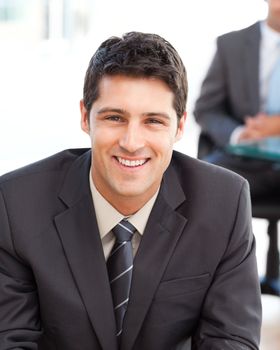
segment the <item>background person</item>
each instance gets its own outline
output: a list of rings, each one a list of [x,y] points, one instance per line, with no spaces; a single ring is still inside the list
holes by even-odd
[[[199,148],[199,157],[210,162],[226,167],[244,176],[249,181],[251,194],[254,197],[280,193],[280,170],[279,163],[268,161],[243,159],[229,154],[225,151],[225,147],[230,143],[248,142],[272,136],[280,136],[280,0],[268,0],[268,14],[266,20],[258,22],[247,28],[220,36],[217,40],[217,49],[215,55],[202,85],[200,95],[196,102],[194,113],[196,120],[200,126],[202,131]]]

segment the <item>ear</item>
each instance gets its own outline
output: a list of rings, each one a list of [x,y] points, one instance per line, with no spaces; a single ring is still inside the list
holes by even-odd
[[[175,138],[175,142],[179,141],[182,137],[184,133],[184,129],[187,116],[187,112],[184,112],[184,113],[180,119],[178,125],[177,132]]]
[[[80,103],[81,123],[80,121],[82,130],[88,134],[89,134],[90,130],[89,119],[89,113],[85,107],[84,102],[82,99],[80,102]]]

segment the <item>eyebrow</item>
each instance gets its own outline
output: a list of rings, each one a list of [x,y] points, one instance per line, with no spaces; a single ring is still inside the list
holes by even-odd
[[[97,112],[97,114],[100,114],[108,112],[112,112],[122,114],[128,114],[128,112],[122,109],[117,108],[105,107],[100,109]]]
[[[150,117],[154,117],[159,116],[164,118],[170,120],[170,118],[169,114],[162,112],[150,112],[148,113],[144,113],[143,115]]]
[[[100,109],[97,112],[97,114],[100,114],[110,112],[121,114],[130,114],[129,112],[125,110],[120,108],[105,107]],[[170,120],[170,118],[169,114],[162,112],[146,112],[141,114],[143,115],[141,116],[154,117],[159,116],[164,118]]]

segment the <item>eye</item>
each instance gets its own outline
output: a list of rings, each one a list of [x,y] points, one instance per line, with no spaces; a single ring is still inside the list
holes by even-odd
[[[159,119],[155,118],[151,118],[147,119],[146,123],[149,124],[161,124],[159,125],[163,124],[163,121]]]
[[[108,115],[104,118],[107,120],[116,122],[120,122],[124,119],[120,116],[118,115]]]
[[[146,120],[146,124],[153,126],[162,126],[166,125],[165,121],[159,118],[149,118]]]

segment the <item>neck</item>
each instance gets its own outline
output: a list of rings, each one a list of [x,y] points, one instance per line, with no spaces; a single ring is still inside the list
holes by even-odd
[[[119,200],[112,202],[109,201],[112,206],[120,213],[125,216],[130,216],[134,214],[140,210],[148,201],[149,199],[141,201],[139,200],[124,198],[125,199],[120,198]]]
[[[141,194],[132,196],[119,194],[118,196],[110,194],[110,191],[106,191],[102,190],[98,184],[94,182],[94,185],[97,191],[102,195],[104,199],[108,202],[120,213],[125,216],[130,216],[134,214],[140,210],[157,192],[159,188],[160,183],[151,190]]]
[[[269,15],[268,14],[267,21],[267,25],[274,30],[280,33],[280,19],[278,18],[274,18],[273,16]]]

